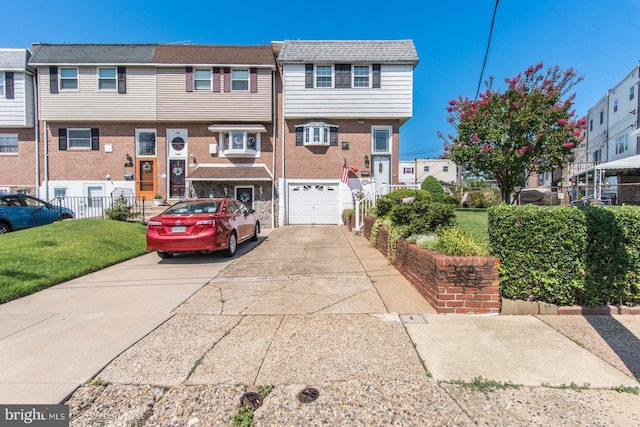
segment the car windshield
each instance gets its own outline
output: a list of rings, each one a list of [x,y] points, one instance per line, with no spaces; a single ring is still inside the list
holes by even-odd
[[[220,202],[216,201],[193,201],[191,202],[181,202],[176,204],[164,212],[164,214],[186,214],[209,213],[217,213],[220,206]]]

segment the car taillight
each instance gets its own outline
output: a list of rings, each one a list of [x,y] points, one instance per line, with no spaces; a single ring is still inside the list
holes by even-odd
[[[162,226],[162,222],[158,221],[148,221],[147,225],[150,227],[151,226]]]
[[[196,222],[196,225],[206,225],[215,226],[215,220],[213,219],[209,219],[211,220],[201,220]]]

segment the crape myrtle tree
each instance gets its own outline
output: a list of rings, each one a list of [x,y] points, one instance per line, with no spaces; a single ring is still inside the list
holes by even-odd
[[[576,94],[567,94],[581,79],[572,68],[562,71],[558,65],[543,72],[543,64],[539,63],[510,79],[505,79],[508,88],[503,92],[492,89],[492,78],[486,83],[487,89],[475,100],[461,97],[450,101],[447,110],[449,114],[448,120],[457,131],[457,135],[449,135],[445,143],[445,154],[468,171],[478,176],[489,176],[495,179],[501,191],[502,202],[509,203],[515,190],[524,187],[528,173],[550,171],[561,166],[564,162],[572,160],[572,150],[579,143],[586,125],[586,119],[575,120],[575,111],[571,109]]]

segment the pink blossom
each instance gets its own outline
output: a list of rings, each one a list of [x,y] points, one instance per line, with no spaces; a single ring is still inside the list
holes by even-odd
[[[536,136],[537,139],[541,139],[543,135],[541,133],[537,133]]]
[[[572,142],[568,142],[564,144],[563,143],[562,147],[569,149],[574,147],[575,144]]]
[[[480,139],[475,133],[471,138],[471,142],[478,142]]]
[[[565,125],[567,122],[567,120],[563,118],[562,118],[558,120],[558,124],[561,125]]]

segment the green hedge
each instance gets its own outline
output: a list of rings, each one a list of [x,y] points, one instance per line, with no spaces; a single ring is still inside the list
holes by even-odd
[[[605,207],[540,207],[531,205],[519,206],[501,204],[488,209],[490,254],[501,259],[500,270],[501,292],[504,297],[535,300],[564,305],[578,304],[592,306],[606,304],[637,305],[640,301],[640,208],[623,206]]]

